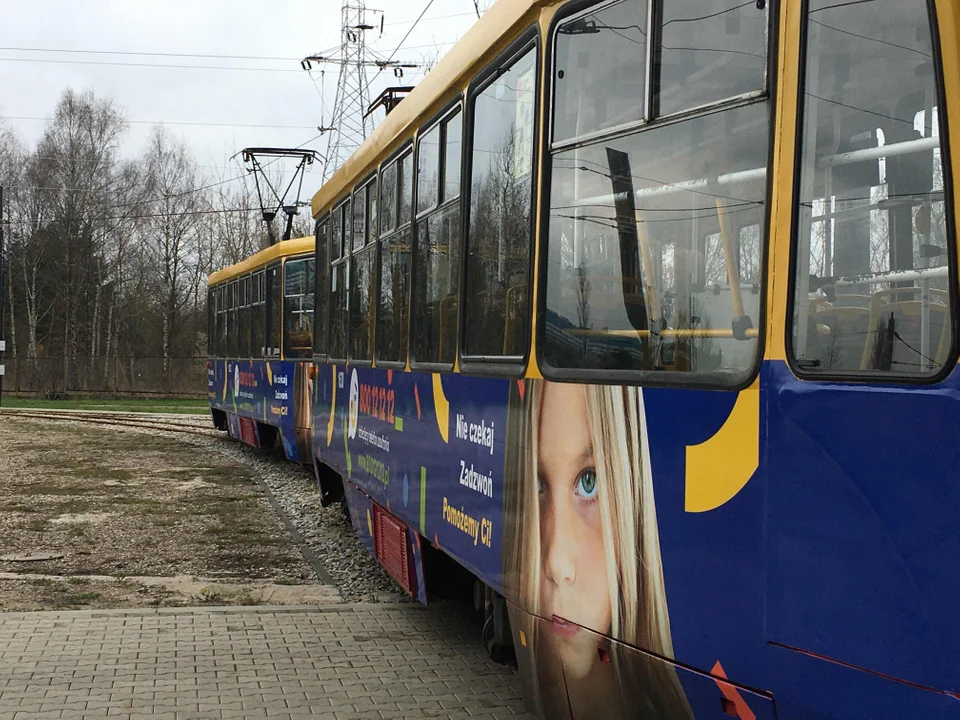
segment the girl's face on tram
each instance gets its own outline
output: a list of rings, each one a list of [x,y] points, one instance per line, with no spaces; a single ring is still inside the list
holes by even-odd
[[[588,673],[598,658],[596,636],[583,631],[581,626],[604,634],[610,630],[611,613],[598,493],[604,491],[599,487],[587,414],[586,395],[581,386],[547,382],[544,387],[539,426],[538,482],[541,536],[541,566],[540,570],[541,614],[552,622],[548,643],[557,650],[567,674],[581,678]]]

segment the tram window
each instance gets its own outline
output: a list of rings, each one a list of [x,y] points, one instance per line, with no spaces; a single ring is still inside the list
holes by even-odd
[[[738,260],[741,227],[764,225],[769,107],[764,101],[648,128],[635,134],[557,153],[553,156],[543,357],[547,367],[588,370],[659,371],[712,374],[711,382],[735,385],[754,368],[761,295],[745,287]],[[701,238],[713,236],[709,260],[701,255]],[[705,265],[718,283],[708,289],[703,281]]]
[[[353,218],[351,201],[349,199],[342,205],[343,215],[343,240],[342,244],[343,252],[343,256],[349,255],[352,249],[352,238],[355,221],[355,218],[351,220]]]
[[[743,2],[739,0],[663,0],[658,105],[660,115],[671,114],[764,89],[766,70],[767,3]]]
[[[359,188],[356,192],[353,204],[353,235],[352,250],[357,251],[363,247],[366,239],[366,215],[365,188]]]
[[[938,96],[928,4],[922,0],[876,0],[866,5],[810,0],[806,16],[807,38],[799,203],[792,358],[801,372],[861,375],[929,376],[937,374],[951,357],[953,321],[949,272],[954,245],[948,231],[945,178],[940,146],[942,98]]]
[[[553,129],[553,142],[559,142],[594,132],[642,120],[645,112],[647,51],[647,0],[624,0],[602,8],[579,15],[559,25],[556,36],[556,56],[553,79],[555,89]]]
[[[330,340],[328,354],[329,359],[336,361],[345,361],[347,356],[347,341],[349,298],[349,289],[348,284],[350,259],[349,256],[333,264],[331,268],[330,303],[331,310],[330,321]]]
[[[266,272],[267,292],[267,314],[268,320],[267,327],[268,337],[266,357],[271,358],[280,358],[282,331],[282,283],[279,263],[268,267]]]
[[[223,284],[217,288],[217,357],[226,357],[228,352],[227,293],[227,285]]]
[[[238,285],[237,281],[232,281],[228,285],[228,356],[235,358],[238,356],[238,342],[239,338],[238,327]]]
[[[216,299],[216,292],[212,289],[208,289],[207,310],[207,350],[208,356],[213,357],[216,355],[216,347],[215,343],[216,337],[216,309],[215,305]]]
[[[416,238],[413,305],[416,309],[413,320],[413,357],[417,362],[452,364],[456,356],[456,338],[459,296],[460,222],[459,205],[455,202],[416,222]]]
[[[284,270],[284,357],[289,359],[296,358],[308,358],[312,356],[315,277],[315,259],[311,258],[285,261]]]
[[[374,315],[373,291],[375,287],[376,254],[377,246],[371,245],[354,253],[351,262],[352,279],[351,283],[350,316],[350,361],[371,361],[373,352]]]
[[[333,210],[331,217],[331,262],[335,261],[341,258],[343,253],[343,216],[344,206],[342,205]]]
[[[238,357],[246,358],[250,356],[250,333],[251,329],[250,304],[250,276],[245,276],[239,279],[238,288],[238,294],[239,298],[238,309],[237,352]]]
[[[441,141],[439,124],[421,136],[418,147],[417,190],[417,214],[425,212],[437,206],[439,202],[440,154]]]
[[[365,242],[369,243],[376,240],[378,236],[378,213],[377,190],[377,182],[374,180],[366,186],[366,225]]]
[[[398,171],[397,162],[393,161],[384,168],[380,176],[380,235],[390,234],[397,227],[397,207]]]
[[[500,68],[496,78],[472,100],[471,187],[467,244],[467,265],[465,294],[470,300],[465,309],[464,355],[476,357],[522,357],[528,344],[529,332],[529,288],[530,264],[536,58],[535,49],[530,49],[508,68]]]
[[[397,223],[398,228],[412,221],[413,199],[413,156],[411,151],[400,158],[399,197],[399,209]]]
[[[265,356],[266,328],[266,306],[265,273],[262,269],[252,275],[251,287],[252,293],[252,324],[251,355],[258,358]]]
[[[411,264],[411,231],[409,227],[381,240],[380,249],[380,288],[379,305],[376,312],[377,325],[376,336],[376,353],[377,361],[404,363],[407,355],[407,332],[409,317],[410,274]]]
[[[325,355],[328,340],[329,314],[329,298],[328,294],[330,271],[329,246],[329,234],[330,222],[327,217],[317,223],[315,246],[315,303],[314,326],[314,355],[319,356]]]
[[[443,155],[443,174],[444,180],[442,188],[442,202],[458,196],[460,192],[462,145],[462,113],[458,110],[452,117],[444,122],[443,137],[444,148]]]

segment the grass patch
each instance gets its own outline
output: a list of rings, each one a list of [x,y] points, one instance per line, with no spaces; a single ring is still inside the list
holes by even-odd
[[[210,412],[208,400],[180,399],[103,399],[50,400],[34,398],[22,398],[4,397],[3,407],[19,409],[103,410],[110,410],[128,412],[169,413],[206,415]]]
[[[95,601],[100,598],[100,592],[91,591],[90,592],[76,593],[64,596],[59,602],[62,606],[73,607],[85,605]]]
[[[11,512],[32,513],[39,512],[41,509],[34,506],[20,501],[12,501],[2,506],[2,510],[6,512]]]
[[[72,457],[67,458],[50,454],[37,456],[33,460],[34,464],[50,470],[51,474],[81,479],[129,481],[136,479],[137,475],[132,471],[121,468],[103,466],[85,459]],[[48,485],[40,485],[39,487],[49,487]],[[35,485],[27,487],[38,487]]]

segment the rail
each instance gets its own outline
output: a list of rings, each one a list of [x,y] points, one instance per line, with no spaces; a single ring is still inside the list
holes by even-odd
[[[202,415],[193,416],[177,415],[169,417],[158,418],[155,414],[108,411],[97,411],[42,409],[11,409],[5,408],[0,411],[0,417],[7,417],[56,421],[75,422],[122,427],[131,427],[207,437],[222,437],[222,434],[213,429],[208,418]]]

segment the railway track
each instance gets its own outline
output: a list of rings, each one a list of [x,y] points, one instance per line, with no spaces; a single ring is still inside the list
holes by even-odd
[[[214,437],[223,436],[209,425],[209,419],[204,416],[194,416],[158,417],[154,414],[105,411],[86,411],[27,409],[1,409],[0,417],[5,417],[88,423],[102,425],[143,428],[175,433]]]

